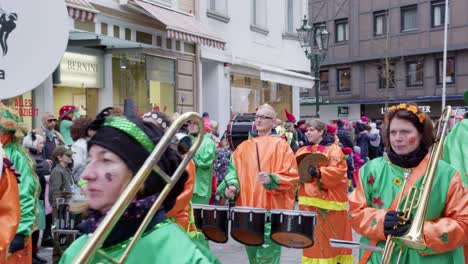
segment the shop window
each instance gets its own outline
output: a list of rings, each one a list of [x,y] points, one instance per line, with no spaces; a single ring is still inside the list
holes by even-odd
[[[351,91],[351,72],[350,68],[347,68],[343,69],[338,69],[337,71],[337,75],[338,91]]]
[[[257,107],[262,104],[267,103],[274,107],[278,114],[278,118],[285,120],[284,109],[292,109],[292,87],[288,85],[266,81],[263,81],[257,78],[233,74],[231,77],[231,110],[233,114],[242,113],[254,113]]]
[[[437,0],[439,1],[432,1],[431,4],[431,15],[432,27],[439,27],[444,25],[445,23],[445,0],[443,1]],[[449,19],[450,21],[450,17],[449,15]]]
[[[251,0],[251,30],[259,33],[267,35],[268,34],[267,23],[267,0]]]
[[[329,87],[328,88],[329,82],[329,71],[327,70],[323,70],[325,71],[320,71],[320,90],[323,91],[328,91]]]
[[[101,23],[101,35],[108,35],[108,24],[106,23]]]
[[[379,11],[374,13],[374,36],[380,36],[386,34],[387,34],[387,25],[388,11],[386,10],[382,11]]]
[[[381,64],[380,63],[377,67],[378,81],[380,90],[381,89],[383,89],[387,87],[387,80],[388,82],[388,88],[394,88],[395,86],[395,64],[389,63],[388,67],[388,71],[387,71],[385,63]]]
[[[37,118],[42,118],[38,116],[39,110],[35,105],[32,98],[32,92],[28,92],[12,98],[0,100],[4,105],[16,110],[17,114],[21,117],[24,124],[28,129],[28,131],[32,130],[33,126],[33,120]]]
[[[423,61],[414,61],[412,62],[407,62],[406,64],[407,82],[407,86],[422,86],[424,83],[424,65]]]
[[[417,5],[413,5],[409,6],[401,7],[400,11],[401,13],[401,30],[402,32],[407,31],[417,30],[418,28],[418,9]]]
[[[335,40],[337,43],[340,42],[344,42],[349,40],[349,32],[348,19],[341,19],[335,21]]]
[[[446,79],[446,84],[454,84],[455,82],[455,58],[451,57],[453,58],[447,58]],[[443,75],[442,77],[443,69],[443,59],[437,59],[436,62],[436,73],[437,79],[436,77],[437,84],[442,84],[443,80]]]
[[[131,40],[131,29],[127,28],[125,28],[125,40]]]
[[[148,33],[137,31],[136,32],[136,41],[138,42],[147,44],[152,45],[152,35]]]
[[[152,56],[146,56],[146,62],[147,78],[149,82],[149,103],[152,109],[159,107],[161,111],[168,113],[174,113],[176,109],[175,106],[175,61],[170,59],[163,58]]]
[[[115,38],[120,38],[120,27],[115,25],[113,27],[113,33]]]

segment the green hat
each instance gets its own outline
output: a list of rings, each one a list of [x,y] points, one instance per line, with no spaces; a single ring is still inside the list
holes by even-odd
[[[6,106],[2,103],[0,103],[0,129],[14,133],[15,138],[21,138],[27,135],[28,130],[24,124],[22,119],[17,113],[14,109],[11,108]]]

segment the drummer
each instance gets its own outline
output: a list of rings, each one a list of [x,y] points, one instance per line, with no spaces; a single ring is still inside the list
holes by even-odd
[[[314,246],[304,249],[303,252],[302,263],[340,263],[342,264],[353,263],[353,258],[351,249],[342,249],[330,247],[329,242],[330,238],[345,240],[352,240],[352,236],[351,227],[347,215],[347,163],[344,154],[339,146],[335,142],[334,135],[327,132],[327,127],[325,123],[318,119],[314,119],[306,122],[307,131],[306,136],[310,144],[299,149],[296,154],[297,157],[311,153],[322,154],[327,158],[323,165],[320,163],[315,166],[303,159],[303,162],[299,163],[301,173],[302,171],[302,166],[307,166],[306,175],[301,174],[301,182],[298,193],[299,207],[301,211],[311,211],[317,213],[317,221],[315,229]]]
[[[218,187],[217,192],[225,198],[236,199],[236,206],[244,206],[257,208],[293,210],[295,199],[294,188],[298,181],[297,167],[293,152],[286,141],[280,137],[270,136],[271,130],[277,114],[271,105],[264,104],[258,108],[255,118],[255,124],[258,131],[258,136],[242,142],[233,153],[227,174],[225,178]],[[281,247],[270,240],[270,234],[271,224],[267,222],[265,226],[264,244],[260,246],[246,246],[247,254],[251,263],[280,263]]]

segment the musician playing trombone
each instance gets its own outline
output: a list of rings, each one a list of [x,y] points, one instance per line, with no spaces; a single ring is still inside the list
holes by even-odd
[[[294,188],[298,180],[297,166],[293,152],[287,142],[279,136],[270,136],[277,113],[272,106],[265,104],[256,109],[255,124],[258,131],[258,136],[246,140],[239,145],[233,153],[227,174],[225,178],[218,187],[217,192],[224,198],[233,199],[237,197],[235,206],[244,206],[256,208],[293,210],[295,201]],[[260,246],[245,246],[250,263],[280,263],[281,247],[270,239],[270,231],[271,223],[265,222],[264,244]]]
[[[327,125],[319,119],[314,119],[306,122],[307,133],[305,133],[310,145],[302,147],[297,151],[296,157],[308,153],[317,153],[325,155],[327,162],[322,166],[310,166],[308,172],[312,178],[307,182],[302,182],[299,187],[298,193],[299,209],[302,211],[311,211],[317,213],[317,221],[314,234],[314,246],[303,249],[302,263],[330,263],[353,264],[352,249],[340,249],[330,247],[329,242],[330,238],[348,240],[352,240],[352,233],[350,224],[348,219],[347,204],[347,162],[343,152],[339,146],[335,143],[335,138],[333,134],[327,132]]]
[[[162,137],[164,133],[162,128],[136,118],[127,118],[115,116],[108,116],[110,112],[106,109],[98,115],[92,126],[96,129],[96,133],[88,143],[88,163],[81,177],[87,181],[88,208],[88,217],[78,228],[85,234],[78,239],[65,251],[60,263],[72,263],[87,241],[101,223],[131,180],[140,169]],[[208,249],[193,242],[175,222],[172,218],[167,218],[165,213],[172,209],[179,194],[183,191],[188,173],[184,172],[161,206],[150,221],[144,232],[130,252],[125,263],[220,263],[217,259]],[[104,241],[101,250],[113,257],[120,257],[139,227],[144,218],[165,186],[165,182],[156,172],[152,171],[115,226]],[[167,149],[157,164],[167,174],[172,175],[181,162],[181,158],[171,149]],[[95,254],[90,263],[108,263],[101,255]]]
[[[435,138],[433,124],[429,117],[419,109],[417,105],[412,103],[402,103],[395,106],[390,107],[385,116],[385,140],[387,157],[376,158],[366,163],[359,171],[359,179],[356,189],[349,197],[352,227],[362,235],[361,242],[365,244],[376,245],[384,249],[387,237],[400,238],[417,222],[423,223],[423,246],[419,249],[410,248],[402,244],[394,244],[394,250],[389,251],[390,260],[385,262],[396,263],[399,258],[400,263],[438,263],[464,263],[463,248],[468,236],[468,194],[457,171],[450,165],[443,161],[436,158],[434,163],[437,167],[434,175],[432,187],[427,204],[418,204],[417,209],[427,205],[427,213],[418,221],[411,214],[407,221],[402,221],[403,211],[414,211],[410,209],[406,210],[402,206],[408,196],[408,190],[410,186],[420,186],[429,163],[428,149],[433,145]],[[360,251],[360,263],[380,263],[382,256],[381,252]],[[404,191],[400,200],[400,192]]]

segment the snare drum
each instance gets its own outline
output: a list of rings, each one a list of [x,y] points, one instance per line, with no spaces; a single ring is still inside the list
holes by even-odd
[[[306,248],[312,246],[314,243],[313,234],[314,236],[314,227],[316,223],[316,213],[312,212],[299,211],[277,210],[271,210],[271,234],[270,236],[273,241],[280,245],[291,248]]]
[[[192,205],[194,212],[195,223],[197,228],[201,230],[207,238],[215,242],[220,243],[226,243],[228,239],[228,216],[229,208],[225,206],[215,206],[194,204]]]
[[[231,210],[231,236],[237,241],[243,244],[251,246],[261,246],[264,242],[264,230],[266,214],[266,210],[257,208],[245,207],[232,207]]]

